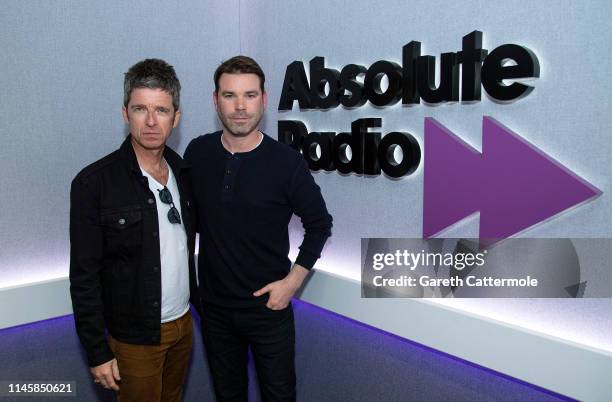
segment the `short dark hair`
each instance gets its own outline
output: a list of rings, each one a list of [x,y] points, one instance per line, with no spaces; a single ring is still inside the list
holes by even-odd
[[[159,59],[145,59],[135,64],[125,73],[124,86],[124,106],[127,107],[131,96],[132,91],[136,88],[142,88],[161,89],[169,93],[172,97],[172,101],[175,111],[179,109],[180,103],[180,92],[181,86],[175,71],[173,67],[163,60]]]
[[[248,73],[256,74],[260,80],[260,88],[262,93],[266,91],[264,85],[265,81],[265,74],[257,62],[253,59],[247,56],[239,55],[231,58],[223,62],[216,70],[214,74],[215,92],[218,92],[219,88],[219,80],[222,74],[226,73],[231,74],[250,74]]]

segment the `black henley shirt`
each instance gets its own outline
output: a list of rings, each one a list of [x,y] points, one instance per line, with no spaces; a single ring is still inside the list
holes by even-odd
[[[266,303],[268,294],[256,298],[252,293],[269,283],[284,278],[290,270],[288,224],[294,212],[301,219],[304,229],[304,238],[295,262],[310,270],[318,258],[327,239],[331,235],[332,217],[328,212],[319,187],[315,182],[302,155],[288,146],[264,135],[261,144],[250,152],[230,154],[221,144],[221,131],[195,138],[187,147],[184,157],[192,166],[193,191],[198,213],[197,229],[200,235],[199,244],[198,269],[199,285],[203,301],[226,307],[248,307]]]

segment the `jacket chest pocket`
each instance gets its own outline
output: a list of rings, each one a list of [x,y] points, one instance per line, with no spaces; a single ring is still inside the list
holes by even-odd
[[[100,216],[100,224],[102,228],[106,250],[111,254],[120,254],[123,258],[127,257],[140,256],[142,243],[143,221],[142,211],[138,210],[132,210],[118,211],[104,211]]]

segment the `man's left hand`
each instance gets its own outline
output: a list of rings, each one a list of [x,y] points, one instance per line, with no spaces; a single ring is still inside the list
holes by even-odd
[[[302,284],[304,279],[310,271],[299,265],[295,264],[287,276],[281,280],[270,283],[253,293],[254,296],[259,297],[269,292],[269,297],[266,305],[269,309],[276,310],[281,310],[287,307],[292,297]]]

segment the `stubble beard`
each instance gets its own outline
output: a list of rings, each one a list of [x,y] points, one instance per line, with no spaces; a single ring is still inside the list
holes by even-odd
[[[218,112],[218,116],[223,126],[225,131],[232,136],[242,138],[246,137],[257,129],[263,117],[263,112],[257,120],[251,120],[246,124],[242,125],[238,125],[232,122],[231,119],[227,118]]]

